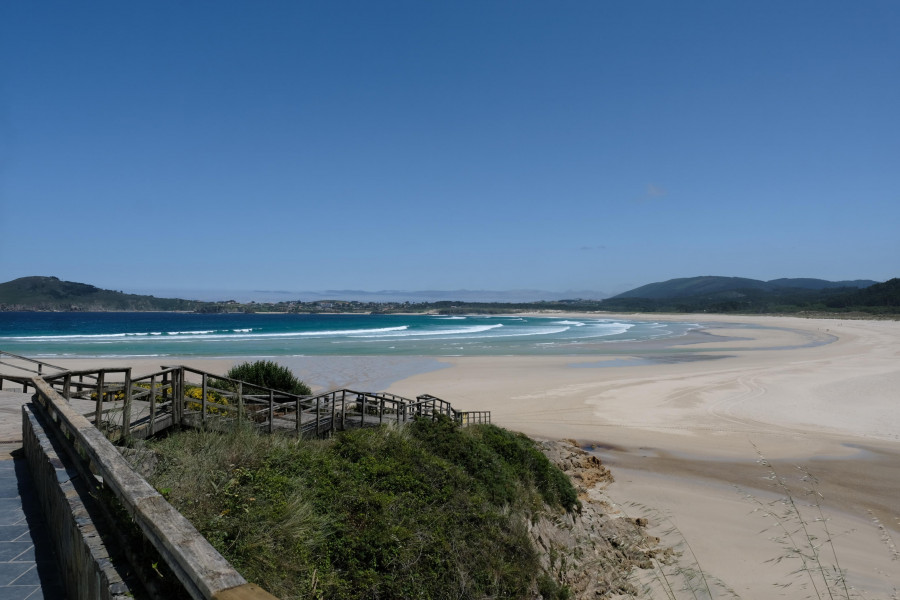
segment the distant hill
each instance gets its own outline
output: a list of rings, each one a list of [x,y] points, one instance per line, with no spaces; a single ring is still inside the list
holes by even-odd
[[[775,285],[781,288],[794,288],[820,290],[824,289],[845,288],[851,288],[862,289],[879,283],[872,280],[852,280],[838,281],[834,282],[820,279],[808,278],[783,278],[768,281],[767,283]]]
[[[32,276],[20,278],[0,284],[0,310],[97,311],[194,311],[206,303],[188,300],[157,298],[153,296],[136,295],[98,288],[92,285],[82,283],[63,281],[55,277]]]
[[[621,298],[672,299],[714,295],[721,298],[736,297],[751,291],[762,292],[776,292],[788,290],[831,290],[845,288],[861,289],[877,283],[869,280],[860,280],[833,282],[819,279],[805,278],[785,278],[767,281],[735,277],[711,276],[701,276],[689,278],[681,278],[645,285],[623,293],[613,298]]]
[[[803,278],[766,281],[733,277],[704,276],[677,279],[645,285],[600,302],[601,310],[649,312],[700,312],[737,313],[858,312],[872,314],[897,314],[900,297],[896,278],[884,283],[865,280],[831,282],[824,280]]]
[[[856,291],[838,295],[830,299],[825,303],[832,308],[844,308],[857,306],[872,307],[892,307],[900,310],[900,278],[894,278],[883,283],[878,283]]]
[[[702,277],[681,278],[649,284],[624,292],[612,298],[672,299],[714,294],[718,295],[738,290],[763,290],[768,291],[775,288],[766,282],[747,278],[712,276],[700,276]]]

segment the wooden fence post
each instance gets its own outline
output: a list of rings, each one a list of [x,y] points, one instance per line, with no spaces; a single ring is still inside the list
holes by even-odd
[[[173,373],[173,421],[181,424],[183,420],[184,406],[184,373],[183,368]]]
[[[207,420],[207,406],[208,384],[208,375],[204,372],[201,377],[201,424],[205,427]]]
[[[130,425],[132,402],[132,388],[131,369],[130,367],[125,370],[125,393],[122,420],[122,437],[127,440],[130,436]]]
[[[156,403],[156,375],[151,376],[150,391],[150,412],[149,431],[149,435],[153,435],[155,431]]]
[[[330,429],[333,431],[336,427],[336,392],[331,394],[331,403],[332,407],[331,424]]]
[[[102,369],[98,374],[96,393],[95,423],[95,425],[99,430],[101,427],[102,407],[105,373]]]
[[[274,391],[270,389],[269,392],[269,415],[268,432],[270,435],[273,431],[274,415]]]
[[[237,387],[238,418],[238,424],[241,421],[243,413],[243,386],[241,381],[239,381]]]

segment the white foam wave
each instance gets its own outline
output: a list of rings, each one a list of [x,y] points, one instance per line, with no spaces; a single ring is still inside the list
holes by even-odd
[[[209,340],[249,340],[279,338],[283,339],[296,338],[347,337],[351,337],[369,334],[380,334],[406,330],[409,326],[405,325],[395,327],[343,330],[310,331],[290,332],[269,333],[223,334],[200,336],[192,339]]]
[[[502,338],[531,336],[542,335],[550,335],[562,333],[570,329],[569,327],[557,328],[539,328],[533,329],[523,332],[513,333],[493,334],[489,336],[476,335],[490,329],[494,329],[503,325],[499,324],[492,326],[485,326],[475,327],[465,330],[456,330],[452,339],[453,341],[466,339],[492,340]],[[409,341],[442,341],[446,340],[446,331],[424,331],[402,337]],[[380,339],[365,340],[371,343],[377,343]]]
[[[605,323],[599,323],[593,326],[589,331],[579,335],[578,337],[587,339],[601,337],[608,337],[622,334],[628,332],[635,324],[616,322],[607,322]],[[591,333],[599,329],[603,330],[595,333]]]
[[[164,338],[167,342],[185,342],[198,341],[304,337],[350,336],[364,334],[376,334],[407,330],[408,325],[394,327],[341,330],[268,333],[253,333],[253,329],[229,330],[214,330],[167,332]],[[120,340],[133,337],[162,336],[162,332],[130,332],[122,333],[59,335],[8,337],[0,337],[0,340],[13,340],[21,342],[52,341],[83,341],[92,342]],[[247,332],[245,333],[231,333],[236,332]]]
[[[23,336],[0,337],[0,340],[27,341],[42,341],[65,340],[94,339],[123,338],[127,336],[135,336],[140,334],[116,333],[118,334],[90,334],[68,335]]]
[[[534,336],[553,335],[563,333],[572,329],[568,325],[560,328],[538,328],[532,329],[519,333],[513,333],[497,335],[492,337],[502,338],[505,337],[517,337]]]
[[[581,327],[587,325],[583,322],[577,321],[564,320],[562,321],[555,321],[554,324],[564,325],[568,325],[572,326]]]
[[[373,335],[369,334],[352,336],[361,338],[384,337],[391,337],[393,338],[432,336],[424,339],[437,339],[435,336],[443,337],[448,336],[467,335],[469,334],[480,333],[502,327],[504,325],[499,324],[473,326],[456,329],[413,331],[406,331],[402,333],[393,333],[386,335]]]
[[[216,330],[203,330],[199,331],[173,331],[167,332],[167,335],[204,335],[208,334],[215,333]]]

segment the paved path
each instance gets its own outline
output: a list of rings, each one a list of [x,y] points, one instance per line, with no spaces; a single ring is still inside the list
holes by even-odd
[[[29,471],[21,449],[21,406],[31,399],[29,395],[1,391],[0,396],[0,600],[62,600],[67,597],[61,583],[61,574]]]

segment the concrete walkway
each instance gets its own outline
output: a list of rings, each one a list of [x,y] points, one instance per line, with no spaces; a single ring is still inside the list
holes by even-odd
[[[4,600],[61,600],[66,598],[59,566],[26,462],[21,451],[22,426],[21,421],[21,406],[30,401],[30,395],[5,391],[0,391],[0,597]]]

